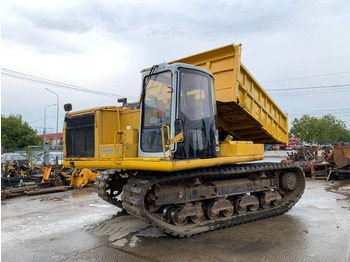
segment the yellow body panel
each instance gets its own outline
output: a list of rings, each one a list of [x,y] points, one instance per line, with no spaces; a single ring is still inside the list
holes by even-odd
[[[89,168],[118,169],[146,170],[155,171],[171,172],[185,170],[201,168],[222,165],[228,165],[237,163],[261,160],[264,158],[263,155],[254,155],[252,156],[242,156],[224,157],[204,159],[184,160],[166,160],[162,161],[158,158],[150,158],[146,159],[142,158],[125,158],[119,161],[107,161],[102,160],[92,161],[71,161],[73,162],[64,161],[62,165],[69,167],[75,167],[80,168],[85,167]]]
[[[264,159],[264,149],[262,144],[253,144],[250,142],[226,142],[220,144],[221,156],[217,158],[183,160],[172,160],[160,158],[134,158],[126,157],[112,160],[109,154],[109,158],[93,158],[65,159],[63,165],[67,167],[86,168],[120,169],[148,170],[169,172],[192,169],[221,165],[227,165],[236,163],[260,160]]]
[[[139,109],[122,108],[114,106],[108,106],[104,107],[96,108],[69,113],[69,116],[76,116],[93,113],[95,116],[95,155],[94,159],[113,159],[114,139],[115,135],[118,131],[122,131],[125,134],[121,136],[116,135],[117,141],[115,150],[117,157],[121,156],[122,149],[121,140],[125,145],[125,152],[127,157],[137,157],[138,130],[139,126],[140,113]],[[66,159],[66,149],[64,146],[64,155]],[[65,125],[63,132],[65,142]]]
[[[264,146],[261,144],[253,144],[252,142],[248,141],[232,141],[226,142],[226,141],[221,144],[220,145],[220,156],[223,157],[238,156],[243,155],[247,156],[254,155],[260,155],[264,156]]]

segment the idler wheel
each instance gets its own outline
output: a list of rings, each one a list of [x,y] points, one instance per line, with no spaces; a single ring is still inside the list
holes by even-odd
[[[166,206],[165,208],[164,206],[163,213],[163,217],[166,218],[170,219],[170,216],[171,206]]]
[[[247,206],[242,206],[240,205],[242,198],[240,197],[236,199],[235,202],[234,206],[236,211],[238,214],[242,214],[246,212],[247,210]]]
[[[212,211],[213,205],[215,203],[212,203],[208,204],[208,205],[206,209],[206,213],[207,217],[211,220],[216,220],[219,216],[219,212],[214,212]]]
[[[171,210],[170,215],[170,220],[174,225],[179,226],[183,226],[187,223],[188,219],[188,217],[179,216],[179,214],[181,210],[181,208],[175,208]]]
[[[291,172],[287,172],[282,175],[281,181],[281,185],[283,189],[293,191],[291,190],[295,190],[297,185],[297,178],[296,174]]]

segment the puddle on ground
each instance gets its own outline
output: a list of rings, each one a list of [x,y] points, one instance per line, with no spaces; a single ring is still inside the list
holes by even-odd
[[[44,197],[46,198],[42,198],[41,197],[40,202],[51,201],[66,202],[67,202],[67,201],[60,197]]]
[[[106,208],[111,208],[114,206],[108,205],[94,204],[89,204],[89,207],[93,207]]]

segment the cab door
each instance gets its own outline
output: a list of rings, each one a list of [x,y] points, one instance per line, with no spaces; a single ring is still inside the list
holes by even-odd
[[[186,68],[178,68],[178,75],[177,102],[176,112],[177,114],[176,118],[182,120],[177,122],[182,122],[181,127],[184,137],[183,142],[176,144],[174,155],[174,159],[187,159],[204,158],[217,157],[219,152],[219,141],[217,128],[216,111],[216,105],[213,87],[213,78],[208,74],[197,70]],[[180,132],[178,125],[175,125],[175,133]]]

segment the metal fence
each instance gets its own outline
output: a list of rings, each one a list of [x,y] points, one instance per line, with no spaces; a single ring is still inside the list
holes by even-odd
[[[38,153],[43,152],[43,147],[42,145],[40,146],[29,146],[26,148],[12,148],[10,149],[4,148],[2,153],[28,153],[26,152]],[[50,146],[49,148],[50,152],[61,152],[63,151],[63,147],[64,146],[61,145],[57,146],[57,149],[56,148],[56,146]]]
[[[33,161],[36,155],[44,152],[43,147],[44,146],[29,146],[25,148],[8,149],[4,149],[2,153],[17,153],[22,154],[26,156],[28,160]],[[63,153],[63,147],[62,145],[58,145],[56,150],[56,146],[50,146],[49,148],[49,152],[56,152],[64,154]]]

